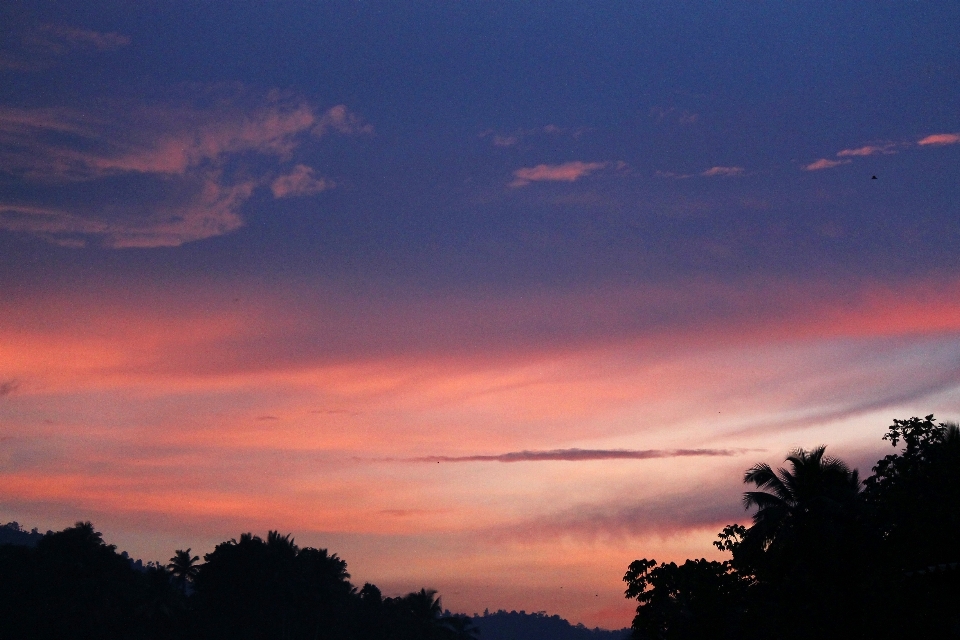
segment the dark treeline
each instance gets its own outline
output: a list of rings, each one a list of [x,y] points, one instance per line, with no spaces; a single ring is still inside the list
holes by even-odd
[[[626,640],[629,636],[629,629],[611,630],[596,628],[591,629],[581,624],[574,625],[557,615],[548,616],[544,611],[532,613],[500,610],[494,613],[486,611],[481,615],[474,615],[472,620],[480,635],[481,640]]]
[[[744,507],[755,508],[752,526],[728,525],[713,544],[731,555],[729,561],[688,560],[681,565],[644,559],[633,562],[625,576],[626,596],[640,601],[632,629],[635,640],[845,638],[960,638],[960,432],[956,425],[935,422],[932,416],[895,421],[884,438],[898,450],[879,461],[865,480],[840,460],[826,456],[823,446],[811,451],[797,450],[787,458],[788,468],[774,469],[761,463],[746,471],[744,481],[755,489],[744,494]]]
[[[425,589],[397,598],[384,597],[372,583],[356,589],[350,582],[345,561],[325,550],[297,546],[291,538],[271,531],[265,540],[250,534],[220,544],[201,561],[188,550],[178,550],[168,565],[136,562],[104,542],[88,521],[56,533],[24,532],[14,523],[0,528],[5,544],[0,544],[0,640],[134,640],[141,639],[266,640],[466,640],[477,636],[470,617],[445,614],[435,591]]]
[[[0,545],[9,544],[28,546],[35,546],[43,536],[35,527],[32,531],[23,530],[17,522],[12,522],[5,525],[0,525]]]

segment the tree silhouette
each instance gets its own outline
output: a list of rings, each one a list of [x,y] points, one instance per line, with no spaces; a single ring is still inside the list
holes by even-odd
[[[439,619],[442,614],[442,605],[436,590],[423,588],[418,592],[414,592],[407,595],[404,599],[408,609],[416,619],[424,621],[434,621]]]
[[[921,637],[960,637],[960,617],[956,604],[960,599],[960,509],[960,430],[955,423],[937,423],[932,415],[895,421],[883,438],[896,447],[902,444],[902,449],[879,460],[867,482],[864,493],[869,512],[871,526],[883,541],[875,564],[888,570],[876,579],[886,592],[897,594],[897,607],[878,607],[877,616],[893,635]]]
[[[194,580],[199,617],[206,637],[238,639],[323,639],[349,637],[355,624],[356,597],[343,560],[323,549],[299,548],[290,536],[271,531],[265,540],[250,533],[219,545],[207,555]]]
[[[743,498],[744,509],[757,508],[753,516],[754,525],[746,530],[738,549],[755,556],[780,542],[792,544],[802,528],[806,534],[811,527],[828,527],[850,515],[857,507],[861,486],[858,470],[850,470],[842,460],[825,456],[826,446],[820,446],[808,452],[802,449],[795,450],[786,459],[792,469],[779,468],[776,472],[767,463],[759,463],[745,472],[744,482],[754,484],[758,490],[745,492]]]
[[[895,420],[884,438],[894,446],[903,443],[903,451],[886,456],[874,466],[874,475],[866,481],[865,496],[872,509],[876,526],[887,543],[893,561],[905,570],[919,569],[927,565],[960,561],[960,548],[956,545],[960,537],[960,428],[954,423],[936,423],[932,414],[922,419],[915,417],[905,420]]]
[[[445,635],[451,640],[477,640],[480,634],[480,630],[471,618],[465,615],[452,615],[445,613],[441,618],[439,622],[446,631]]]
[[[632,625],[633,637],[639,640],[712,640],[741,638],[749,581],[735,571],[729,562],[698,560],[688,560],[682,565],[662,563],[658,566],[655,560],[642,559],[632,562],[623,580],[627,582],[626,597],[638,600],[637,614]]]
[[[870,539],[861,524],[861,484],[858,473],[839,460],[825,455],[825,446],[810,450],[796,449],[786,458],[789,468],[773,469],[763,462],[745,471],[744,482],[755,485],[757,490],[744,492],[744,508],[756,507],[752,526],[746,529],[741,540],[732,550],[735,566],[756,578],[754,614],[767,625],[765,631],[773,634],[775,628],[784,629],[790,620],[804,619],[809,622],[806,628],[789,627],[777,632],[781,637],[799,636],[812,632],[823,634],[849,634],[862,626],[865,567],[869,566]]]
[[[171,573],[181,586],[181,588],[185,588],[188,582],[192,582],[200,568],[196,564],[199,560],[199,556],[190,556],[191,548],[185,550],[177,550],[167,566]]]
[[[0,640],[28,638],[44,640],[475,640],[475,628],[468,618],[443,612],[436,591],[425,589],[395,598],[385,598],[375,586],[367,583],[358,593],[350,583],[346,562],[328,550],[297,546],[292,536],[270,531],[264,540],[250,533],[220,544],[199,563],[189,549],[178,549],[167,565],[136,562],[105,543],[89,522],[41,536],[35,546],[0,544]]]

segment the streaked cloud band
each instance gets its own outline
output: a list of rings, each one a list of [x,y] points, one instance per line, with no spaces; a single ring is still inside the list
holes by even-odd
[[[748,451],[743,449],[656,449],[640,450],[618,449],[586,449],[573,448],[537,451],[525,450],[500,454],[484,454],[461,456],[427,456],[398,459],[384,459],[384,461],[423,462],[500,462],[504,463],[519,462],[564,461],[588,461],[622,459],[633,459],[637,460],[680,457],[717,456],[724,457],[740,455]]]

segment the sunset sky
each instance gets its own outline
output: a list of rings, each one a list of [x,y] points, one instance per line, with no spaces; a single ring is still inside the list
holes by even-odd
[[[14,0],[0,4],[0,519],[47,531],[90,519],[109,542],[144,560],[167,560],[177,548],[209,553],[218,541],[274,529],[345,558],[354,583],[375,582],[388,596],[433,586],[452,611],[545,610],[591,626],[628,627],[634,613],[620,580],[632,559],[721,558],[710,543],[725,524],[750,521],[740,505],[742,471],[758,462],[779,463],[792,448],[825,445],[865,473],[890,447],[880,439],[892,419],[932,413],[944,421],[960,418],[960,7],[954,0],[478,2],[107,0]]]

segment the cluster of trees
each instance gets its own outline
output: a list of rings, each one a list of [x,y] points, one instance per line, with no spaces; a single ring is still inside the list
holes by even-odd
[[[250,533],[220,544],[200,562],[189,550],[178,550],[168,565],[135,563],[106,543],[89,522],[44,535],[19,531],[19,527],[4,527],[7,537],[22,544],[0,544],[0,640],[29,638],[39,640],[188,639],[221,640],[471,640],[476,634],[469,617],[445,614],[435,591],[424,589],[397,598],[383,597],[378,587],[368,583],[358,590],[350,582],[345,561],[323,549],[299,548],[290,537],[271,531],[265,540]]]
[[[752,526],[728,525],[713,544],[732,556],[726,561],[688,560],[681,565],[644,559],[633,562],[624,577],[627,597],[640,601],[632,627],[635,640],[753,639],[832,638],[960,638],[960,430],[955,424],[939,423],[931,416],[895,421],[883,438],[900,449],[879,461],[864,481],[842,461],[825,455],[825,446],[810,451],[798,450],[787,458],[788,468],[775,469],[761,463],[746,471],[743,481],[756,489],[744,493],[744,507],[755,508]]]

